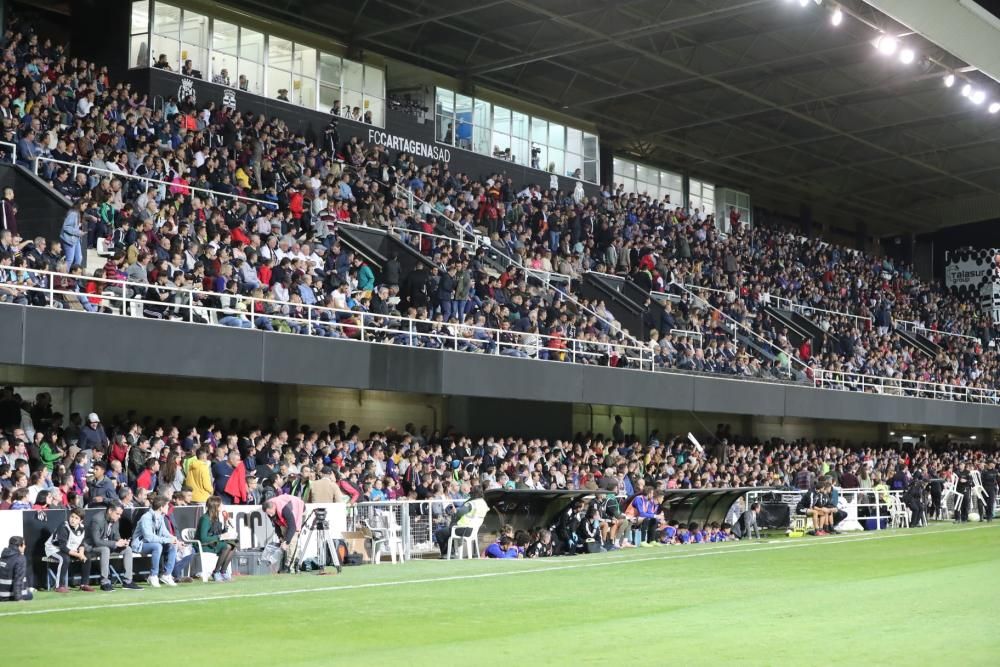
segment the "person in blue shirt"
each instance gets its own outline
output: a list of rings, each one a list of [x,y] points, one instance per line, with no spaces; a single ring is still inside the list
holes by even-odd
[[[647,487],[642,494],[635,497],[631,504],[634,518],[633,534],[639,542],[636,546],[654,545],[658,525],[657,514],[659,507],[653,497],[654,487]]]
[[[661,541],[666,544],[672,544],[676,542],[678,531],[678,522],[675,520],[670,520],[664,530]]]
[[[357,270],[358,282],[358,290],[364,292],[370,292],[374,289],[375,283],[375,278],[372,269],[365,263],[363,259],[359,257],[355,257],[354,262]]]
[[[512,539],[508,536],[504,534],[499,541],[492,544],[486,549],[485,553],[488,558],[509,559],[515,559],[519,557],[519,552],[517,548],[513,546]]]
[[[705,537],[704,533],[700,529],[700,525],[696,522],[692,522],[689,526],[689,533],[691,537],[691,542],[696,543],[701,543],[705,541]]]

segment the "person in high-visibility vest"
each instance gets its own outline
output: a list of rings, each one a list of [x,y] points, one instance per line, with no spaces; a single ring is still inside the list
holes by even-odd
[[[468,536],[472,534],[473,526],[480,525],[489,511],[489,507],[483,497],[483,491],[480,485],[472,488],[469,499],[456,510],[450,526],[439,529],[435,532],[435,540],[439,546],[442,558],[446,557],[448,544],[451,536],[452,527],[456,528],[455,532],[456,536]]]

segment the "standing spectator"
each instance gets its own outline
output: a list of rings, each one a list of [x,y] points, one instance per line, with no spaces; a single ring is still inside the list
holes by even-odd
[[[83,266],[83,260],[82,238],[85,234],[83,226],[83,215],[88,206],[86,200],[80,200],[68,211],[63,223],[60,235],[67,263],[67,268],[71,269],[76,266]]]
[[[123,513],[123,506],[116,500],[111,500],[105,511],[96,513],[86,524],[84,543],[87,559],[84,563],[82,591],[91,592],[95,589],[88,585],[93,559],[100,559],[101,590],[106,592],[114,590],[110,579],[110,559],[112,554],[122,554],[125,579],[122,587],[128,590],[137,590],[141,588],[133,582],[133,553],[127,540],[120,536],[119,521]]]
[[[17,223],[16,219],[17,209],[14,190],[10,187],[6,187],[3,192],[2,209],[0,212],[0,230],[6,230],[10,231],[12,236],[18,235]]]
[[[98,415],[92,412],[88,416],[87,423],[81,430],[78,445],[82,450],[87,450],[97,448],[106,449],[109,444],[109,440],[103,428]]]
[[[192,501],[196,503],[206,502],[212,494],[213,490],[212,475],[208,463],[209,449],[206,445],[198,449],[196,456],[186,460],[184,486],[192,492]]]
[[[9,539],[9,544],[0,555],[0,602],[10,601],[17,602],[30,600],[34,597],[28,584],[26,560],[24,555],[25,551],[25,541],[23,537],[14,536]]]

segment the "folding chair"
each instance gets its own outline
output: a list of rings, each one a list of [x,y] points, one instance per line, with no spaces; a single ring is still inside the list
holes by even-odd
[[[186,528],[181,530],[181,540],[184,542],[193,546],[198,556],[200,571],[200,576],[203,582],[208,582],[218,559],[217,555],[211,552],[205,553],[199,540],[195,539],[195,530],[192,528]]]

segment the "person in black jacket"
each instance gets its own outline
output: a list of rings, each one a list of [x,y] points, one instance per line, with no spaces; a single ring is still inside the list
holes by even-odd
[[[967,468],[967,464],[964,461],[959,464],[959,468],[956,472],[956,491],[962,495],[962,500],[955,510],[955,523],[964,522],[968,522],[969,509],[971,505],[971,495],[972,489],[970,472]]]
[[[992,522],[994,515],[994,511],[998,489],[998,481],[1000,481],[1000,475],[996,468],[996,461],[990,460],[985,470],[982,471],[981,476],[982,484],[986,493],[986,506],[983,515],[985,521]]]
[[[28,585],[26,560],[24,555],[25,551],[25,542],[23,537],[15,536],[10,538],[8,547],[0,554],[0,602],[9,601],[17,602],[31,600],[33,595]]]

